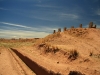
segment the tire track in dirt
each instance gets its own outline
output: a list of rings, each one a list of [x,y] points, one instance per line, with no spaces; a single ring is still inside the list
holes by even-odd
[[[17,54],[15,55],[19,55],[18,56],[30,69],[37,75],[62,75],[58,73],[56,73],[52,72],[54,71],[49,71],[39,65],[38,64],[27,57],[23,55],[15,49],[11,48],[11,50],[12,50]]]
[[[28,75],[27,74],[23,68],[18,61],[11,51],[8,49],[11,54],[15,60],[21,68],[24,74],[24,75]]]

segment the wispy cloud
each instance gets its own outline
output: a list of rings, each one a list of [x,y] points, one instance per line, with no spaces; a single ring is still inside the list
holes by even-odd
[[[49,34],[45,32],[41,32],[29,31],[15,30],[14,31],[10,30],[8,30],[0,29],[0,37],[11,38],[33,38],[40,37],[38,38],[44,37],[48,35]]]
[[[100,7],[98,10],[97,8],[96,14],[99,15],[100,15]]]
[[[97,25],[97,28],[100,28],[100,25]]]
[[[37,28],[29,27],[24,25],[16,24],[5,22],[0,22],[2,24],[9,25],[7,26],[3,26],[5,27],[1,26],[0,31],[0,38],[29,38],[33,37],[33,38],[38,37],[41,38],[39,37],[44,37],[53,32],[53,30],[56,30],[56,28],[47,27],[45,26],[41,26]],[[14,27],[21,27],[19,28],[12,28]],[[2,29],[2,27],[3,27],[3,28]],[[21,28],[21,29],[20,30],[20,28]]]
[[[36,4],[38,5],[34,5],[40,8],[38,9],[32,10],[30,14],[29,13],[29,17],[36,19],[48,21],[58,21],[71,20],[78,19],[79,18],[79,14],[84,11],[80,8],[78,7],[77,7],[70,9],[67,7],[60,6],[51,4],[52,5],[48,4],[49,5],[45,4]],[[81,11],[76,11],[79,10]]]
[[[78,19],[80,17],[78,15],[72,14],[63,13],[60,15],[62,18],[71,19]]]
[[[40,27],[31,27],[19,24],[15,24],[6,22],[0,22],[2,24],[9,25],[7,26],[1,26],[8,29],[13,30],[13,28],[14,27],[18,27],[22,29],[23,30],[27,30],[39,32],[48,32],[49,33],[56,29],[55,27],[51,27],[44,25],[46,26],[36,25]],[[13,26],[13,27],[9,27],[9,26]],[[16,28],[17,29],[19,28]],[[14,29],[15,29],[15,28],[14,28]]]
[[[0,6],[0,10],[7,10],[9,9],[1,8]]]
[[[47,0],[19,0],[19,1],[23,1],[24,2],[26,1],[26,2],[38,2],[38,3],[41,3],[42,1],[47,1]],[[17,0],[18,1],[18,0]]]
[[[37,4],[39,5],[34,5],[38,7],[49,8],[61,8],[59,6],[49,5],[41,5]]]
[[[100,0],[91,0],[94,2],[98,2]]]
[[[0,22],[0,23],[12,26],[20,27],[25,28],[31,28],[32,30],[32,27],[25,26],[23,25],[10,23],[4,22]]]
[[[42,11],[41,13],[37,12],[38,13],[34,12],[32,12],[36,14],[37,15],[32,15],[29,17],[33,18],[47,21],[59,21],[70,20],[74,20],[80,18],[78,17],[80,16],[75,13],[68,13],[64,11],[51,11],[53,12],[49,11]]]

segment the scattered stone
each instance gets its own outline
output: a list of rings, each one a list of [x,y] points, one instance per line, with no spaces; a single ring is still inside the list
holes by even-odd
[[[84,59],[84,62],[89,62],[91,60],[87,59]]]
[[[59,62],[56,63],[59,64]]]

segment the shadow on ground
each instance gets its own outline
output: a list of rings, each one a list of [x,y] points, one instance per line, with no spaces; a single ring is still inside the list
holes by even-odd
[[[30,69],[37,75],[60,75],[62,74],[56,73],[52,72],[54,71],[49,71],[39,65],[38,64],[27,57],[23,55],[15,49],[11,48],[12,51],[13,49],[14,54],[15,52],[17,56],[18,54],[18,56]]]

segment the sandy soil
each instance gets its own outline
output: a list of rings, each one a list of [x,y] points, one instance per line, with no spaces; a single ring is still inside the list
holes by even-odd
[[[24,75],[22,74],[28,75],[32,75],[36,74],[37,75],[56,75],[74,75],[69,72],[74,71],[78,73],[78,74],[73,74],[75,75],[100,75],[100,30],[98,29],[79,29],[75,30],[69,30],[65,32],[61,32],[59,35],[61,36],[59,36],[55,34],[49,35],[43,39],[36,42],[35,44],[28,46],[15,47],[11,48],[10,49],[1,47],[0,50],[0,65],[1,63],[0,70],[0,74],[3,75]],[[76,51],[76,54],[75,54],[71,52]],[[73,33],[73,35],[70,34]],[[52,74],[49,73],[52,72]],[[28,60],[29,62],[26,61]],[[39,72],[41,73],[38,73]],[[57,74],[58,73],[60,74]]]
[[[12,52],[9,51],[11,50],[4,48],[0,48],[0,65],[1,63],[0,68],[0,75],[34,75],[36,74],[32,72],[25,64],[25,62],[24,64],[22,60],[19,60],[21,59],[17,57],[19,56],[17,56]]]

